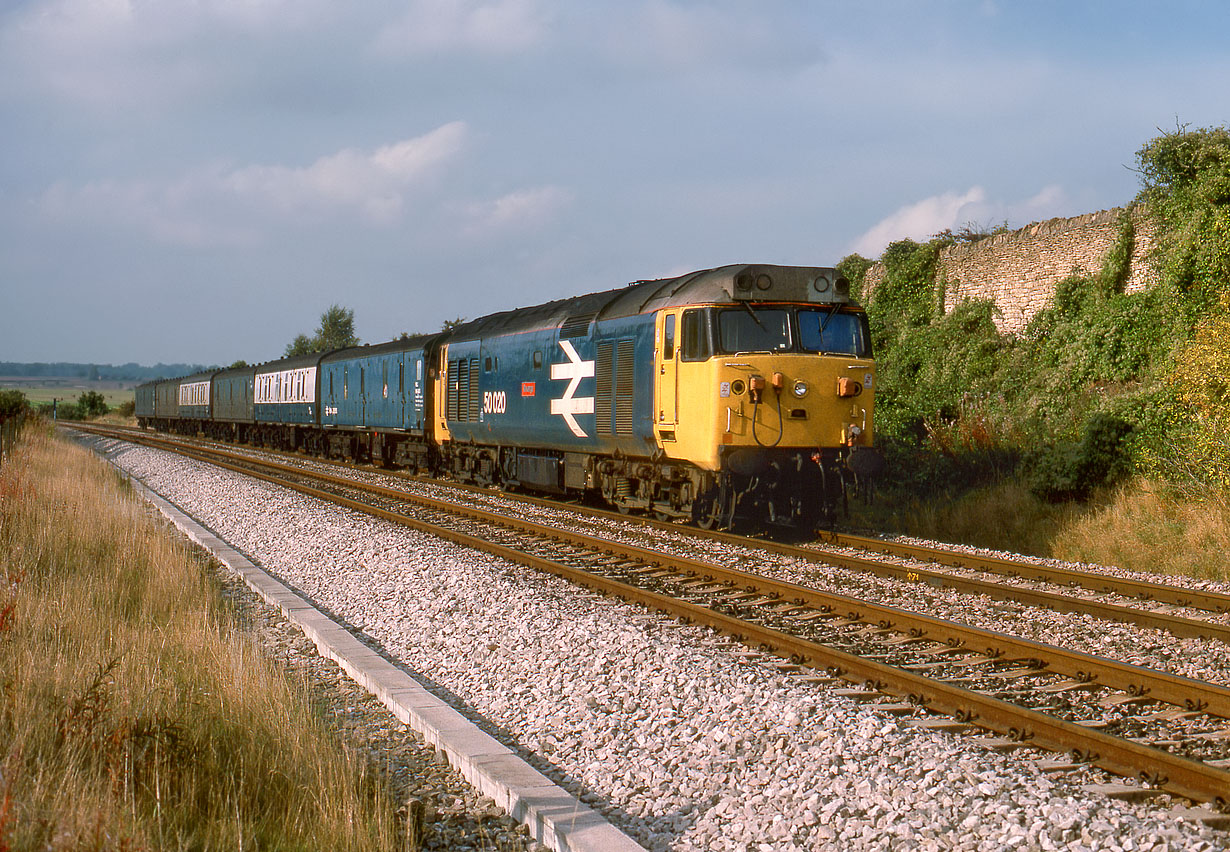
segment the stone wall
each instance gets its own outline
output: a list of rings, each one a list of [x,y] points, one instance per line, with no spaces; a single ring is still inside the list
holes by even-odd
[[[997,325],[1001,331],[1020,332],[1031,318],[1051,301],[1057,282],[1076,271],[1094,273],[1100,270],[1106,253],[1115,245],[1119,235],[1119,222],[1124,208],[1117,208],[1066,219],[1052,219],[973,243],[953,245],[943,250],[938,260],[937,276],[943,296],[941,308],[947,310],[966,299],[991,299],[999,309]],[[1150,218],[1134,212],[1135,238],[1126,289],[1129,293],[1145,288],[1156,278],[1147,258],[1154,245],[1155,228]],[[884,276],[883,266],[878,262],[867,271],[866,286],[869,293]]]

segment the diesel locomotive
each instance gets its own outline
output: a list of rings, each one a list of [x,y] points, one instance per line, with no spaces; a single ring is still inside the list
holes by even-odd
[[[143,384],[136,393],[139,426],[400,467],[480,484],[572,496],[599,496],[621,511],[643,511],[708,527],[812,526],[843,500],[852,463],[872,456],[875,373],[865,313],[850,298],[849,283],[833,268],[735,264],[481,317],[444,332]]]

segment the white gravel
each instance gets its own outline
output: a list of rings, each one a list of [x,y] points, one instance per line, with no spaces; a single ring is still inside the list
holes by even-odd
[[[704,630],[683,627],[484,555],[172,455],[110,442],[117,462],[325,608],[368,633],[392,655],[508,735],[528,756],[631,835],[653,850],[942,849],[1200,850],[1230,848],[1227,835],[1171,817],[1165,797],[1151,805],[1131,805],[1085,794],[1071,783],[1043,775],[1028,759],[991,753],[959,738],[915,729],[737,654],[737,646]]]

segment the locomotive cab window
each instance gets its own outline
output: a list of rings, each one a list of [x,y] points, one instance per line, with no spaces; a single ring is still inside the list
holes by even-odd
[[[675,356],[675,338],[676,316],[671,314],[664,319],[663,350],[662,359],[665,361],[673,360]]]
[[[739,309],[722,310],[718,316],[718,341],[720,350],[726,353],[749,352],[774,352],[792,349],[792,342],[789,311],[779,309],[752,309],[749,305]]]
[[[682,322],[680,350],[681,360],[686,361],[705,361],[711,356],[711,347],[709,337],[709,331],[708,312],[700,310],[689,310],[684,312]]]

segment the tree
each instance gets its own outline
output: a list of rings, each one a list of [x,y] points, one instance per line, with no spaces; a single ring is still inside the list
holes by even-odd
[[[248,367],[248,364],[245,360],[241,359],[232,363],[227,369],[236,369]]]
[[[449,331],[463,324],[467,320],[463,317],[459,317],[449,320],[445,320],[442,324],[440,329],[442,332]]]
[[[98,416],[106,413],[109,409],[104,397],[101,393],[94,391],[86,391],[80,395],[77,403],[77,407],[82,418],[86,418]]]
[[[312,338],[302,333],[286,346],[285,357],[289,357],[355,346],[359,345],[360,340],[354,332],[354,311],[334,303],[321,315],[320,324]]]
[[[299,334],[295,338],[286,348],[284,352],[284,357],[291,357],[308,354],[318,350],[313,339],[305,334]]]
[[[354,311],[335,304],[327,309],[321,316],[321,323],[316,335],[322,349],[329,350],[357,346],[360,341],[354,332]]]

